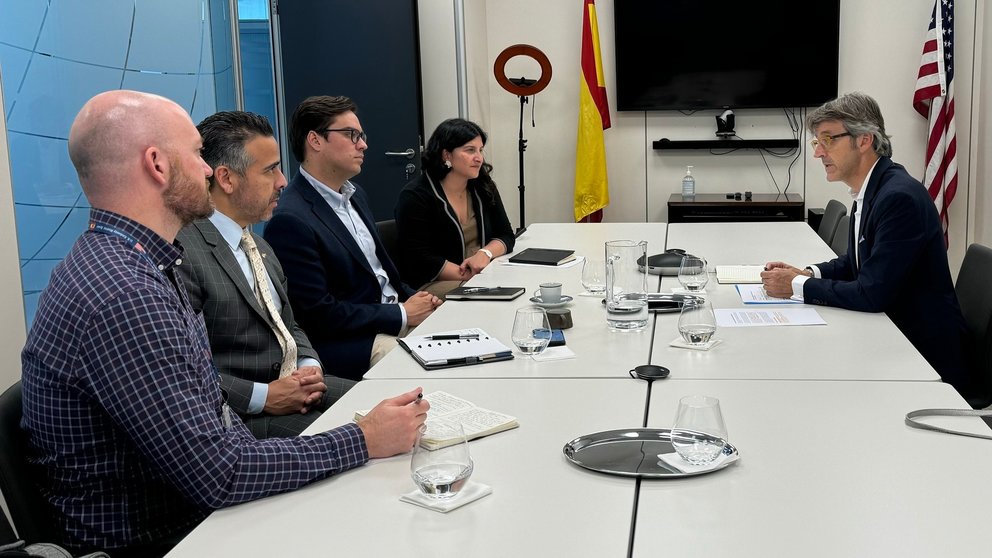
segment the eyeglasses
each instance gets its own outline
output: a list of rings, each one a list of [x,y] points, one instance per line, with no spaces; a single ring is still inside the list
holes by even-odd
[[[367,135],[363,131],[352,128],[345,128],[337,129],[324,128],[315,131],[326,138],[327,133],[332,132],[339,132],[347,135],[353,144],[357,144],[360,140],[367,143]]]
[[[824,150],[829,150],[834,140],[842,137],[851,136],[852,133],[846,132],[835,134],[836,135],[824,134],[817,138],[810,139],[810,146],[814,151],[821,144]]]

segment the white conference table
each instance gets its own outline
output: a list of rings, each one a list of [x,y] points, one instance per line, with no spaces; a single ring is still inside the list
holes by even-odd
[[[672,380],[654,385],[648,426],[670,428],[679,398],[690,393],[718,396],[732,443],[740,450],[741,460],[725,469],[712,474],[669,481],[641,481],[633,556],[724,556],[765,558],[770,556],[841,557],[921,556],[934,557],[984,556],[988,554],[988,502],[992,501],[992,483],[987,481],[992,467],[992,442],[913,429],[903,424],[904,415],[913,409],[937,407],[967,408],[960,396],[949,385],[923,382],[872,382],[722,381]],[[931,421],[942,426],[989,434],[989,428],[978,418],[949,418]]]
[[[465,380],[423,380],[425,391],[443,390],[485,408],[516,416],[520,427],[470,442],[475,469],[471,480],[491,485],[493,494],[444,514],[399,501],[400,495],[416,489],[409,472],[410,454],[379,460],[298,490],[214,512],[169,554],[169,558],[213,556],[260,557],[322,555],[347,556],[477,557],[536,556],[622,556],[627,552],[635,489],[635,479],[594,474],[569,463],[562,454],[564,444],[585,433],[642,425],[645,396],[644,382],[629,380]],[[379,401],[415,387],[409,380],[379,380],[361,382],[312,425],[308,432],[320,431],[351,420],[354,410],[371,408]]]
[[[818,307],[830,325],[813,328],[769,328],[717,333],[726,340],[722,350],[702,353],[660,347],[676,335],[675,315],[659,315],[655,330],[632,334],[607,331],[599,299],[579,297],[571,306],[577,325],[565,333],[577,359],[539,363],[526,359],[428,372],[399,350],[389,355],[358,384],[310,427],[315,432],[350,420],[354,412],[421,384],[427,392],[444,390],[484,407],[516,416],[522,426],[470,443],[476,467],[473,480],[493,486],[494,494],[444,515],[398,501],[400,494],[415,489],[409,474],[409,454],[378,461],[296,491],[215,512],[177,547],[169,556],[273,556],[330,552],[343,555],[484,556],[653,556],[661,555],[812,556],[966,555],[984,550],[984,503],[992,500],[992,484],[982,482],[992,467],[992,443],[914,430],[902,424],[906,411],[932,407],[967,408],[951,387],[931,380],[937,377],[908,344],[900,345],[884,328],[894,328],[886,317]],[[669,481],[640,481],[588,472],[567,462],[561,446],[579,435],[642,424],[647,384],[626,378],[626,369],[641,363],[653,349],[652,361],[671,367],[673,378],[653,384],[648,426],[670,427],[679,397],[696,392],[720,397],[731,440],[741,451],[741,461],[715,474]],[[657,224],[626,225],[533,225],[520,245],[592,251],[603,239],[659,237]],[[447,303],[417,329],[419,333],[478,326],[508,342],[513,311],[527,301]],[[494,267],[472,280],[474,284],[535,287],[549,276],[577,289],[580,268],[506,268]],[[799,228],[752,224],[752,233],[722,235],[752,243],[791,237],[794,256],[812,245]],[[978,419],[945,419],[937,422],[988,433],[988,427]],[[720,286],[709,295],[719,304],[732,304],[732,287]],[[844,351],[864,351],[861,367],[848,366]],[[792,364],[774,368],[783,380],[761,367],[765,360]],[[567,245],[543,241],[564,234],[575,240]],[[816,368],[830,359],[841,372]],[[759,257],[740,249],[727,255]],[[726,263],[757,263],[727,258]]]
[[[784,308],[814,308],[828,325],[752,327],[718,327],[715,337],[722,342],[705,352],[672,347],[668,344],[678,337],[678,314],[659,314],[656,323],[651,362],[670,368],[673,377],[703,379],[797,379],[820,380],[894,380],[939,381],[940,377],[901,332],[884,313],[865,313],[823,306],[803,305],[744,305],[733,284],[717,284],[714,274],[704,290],[714,309],[745,308],[762,311]],[[665,277],[662,282],[663,293],[679,286],[677,278]]]
[[[637,332],[609,331],[601,297],[578,296],[584,290],[581,284],[581,264],[564,267],[510,265],[504,257],[498,259],[467,284],[474,286],[523,286],[527,293],[512,301],[448,301],[414,331],[418,335],[475,327],[480,328],[512,348],[511,331],[516,310],[531,305],[530,298],[542,282],[555,281],[563,283],[563,293],[574,297],[569,306],[574,326],[564,331],[567,345],[577,356],[573,359],[540,362],[517,354],[514,360],[429,371],[425,370],[401,348],[392,352],[365,374],[364,379],[406,378],[622,378],[635,366],[648,363],[652,340],[651,321],[645,330]],[[660,253],[665,243],[665,223],[632,223],[586,224],[533,224],[517,241],[515,253],[529,247],[574,249],[579,256],[591,254],[602,258],[605,241],[616,239],[647,240],[649,256],[654,245]],[[658,277],[649,276],[649,290],[658,291]]]
[[[745,223],[673,223],[668,225],[667,247],[683,249],[692,254],[704,257],[710,266],[721,265],[762,265],[770,261],[782,261],[801,268],[809,264],[830,260],[837,256],[805,222],[749,222]]]
[[[679,337],[677,314],[659,314],[653,341],[652,363],[669,367],[674,378],[726,379],[889,380],[939,381],[940,377],[884,313],[864,313],[829,307],[809,305],[827,322],[826,326],[756,327],[718,328],[716,337],[723,342],[706,352],[669,347],[669,343]],[[758,265],[777,260],[801,267],[834,258],[835,254],[807,224],[799,222],[771,222],[767,223],[678,223],[669,225],[668,244],[706,258],[711,268],[716,265]],[[743,308],[761,310],[804,307],[800,305],[743,305],[734,285],[718,283],[712,272],[705,291],[714,309]],[[660,291],[667,292],[680,286],[676,277],[664,277]]]

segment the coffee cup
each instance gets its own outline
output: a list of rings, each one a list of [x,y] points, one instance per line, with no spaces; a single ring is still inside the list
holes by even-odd
[[[535,291],[534,296],[540,298],[541,302],[546,303],[557,303],[561,301],[562,295],[562,284],[558,282],[549,282],[547,283],[541,283],[539,291]]]

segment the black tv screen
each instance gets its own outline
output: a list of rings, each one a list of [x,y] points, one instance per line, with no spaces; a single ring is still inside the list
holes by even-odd
[[[666,110],[689,110],[719,108],[770,108],[816,106],[837,96],[839,33],[839,0],[763,0],[756,2],[714,0],[615,0],[615,38],[617,107],[619,111]]]

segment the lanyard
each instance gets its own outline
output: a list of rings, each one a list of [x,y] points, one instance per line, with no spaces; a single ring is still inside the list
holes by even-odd
[[[117,237],[123,240],[129,246],[140,254],[157,270],[162,271],[155,263],[142,245],[132,236],[119,229],[102,223],[91,221],[89,225],[89,230],[100,234],[104,234]]]

